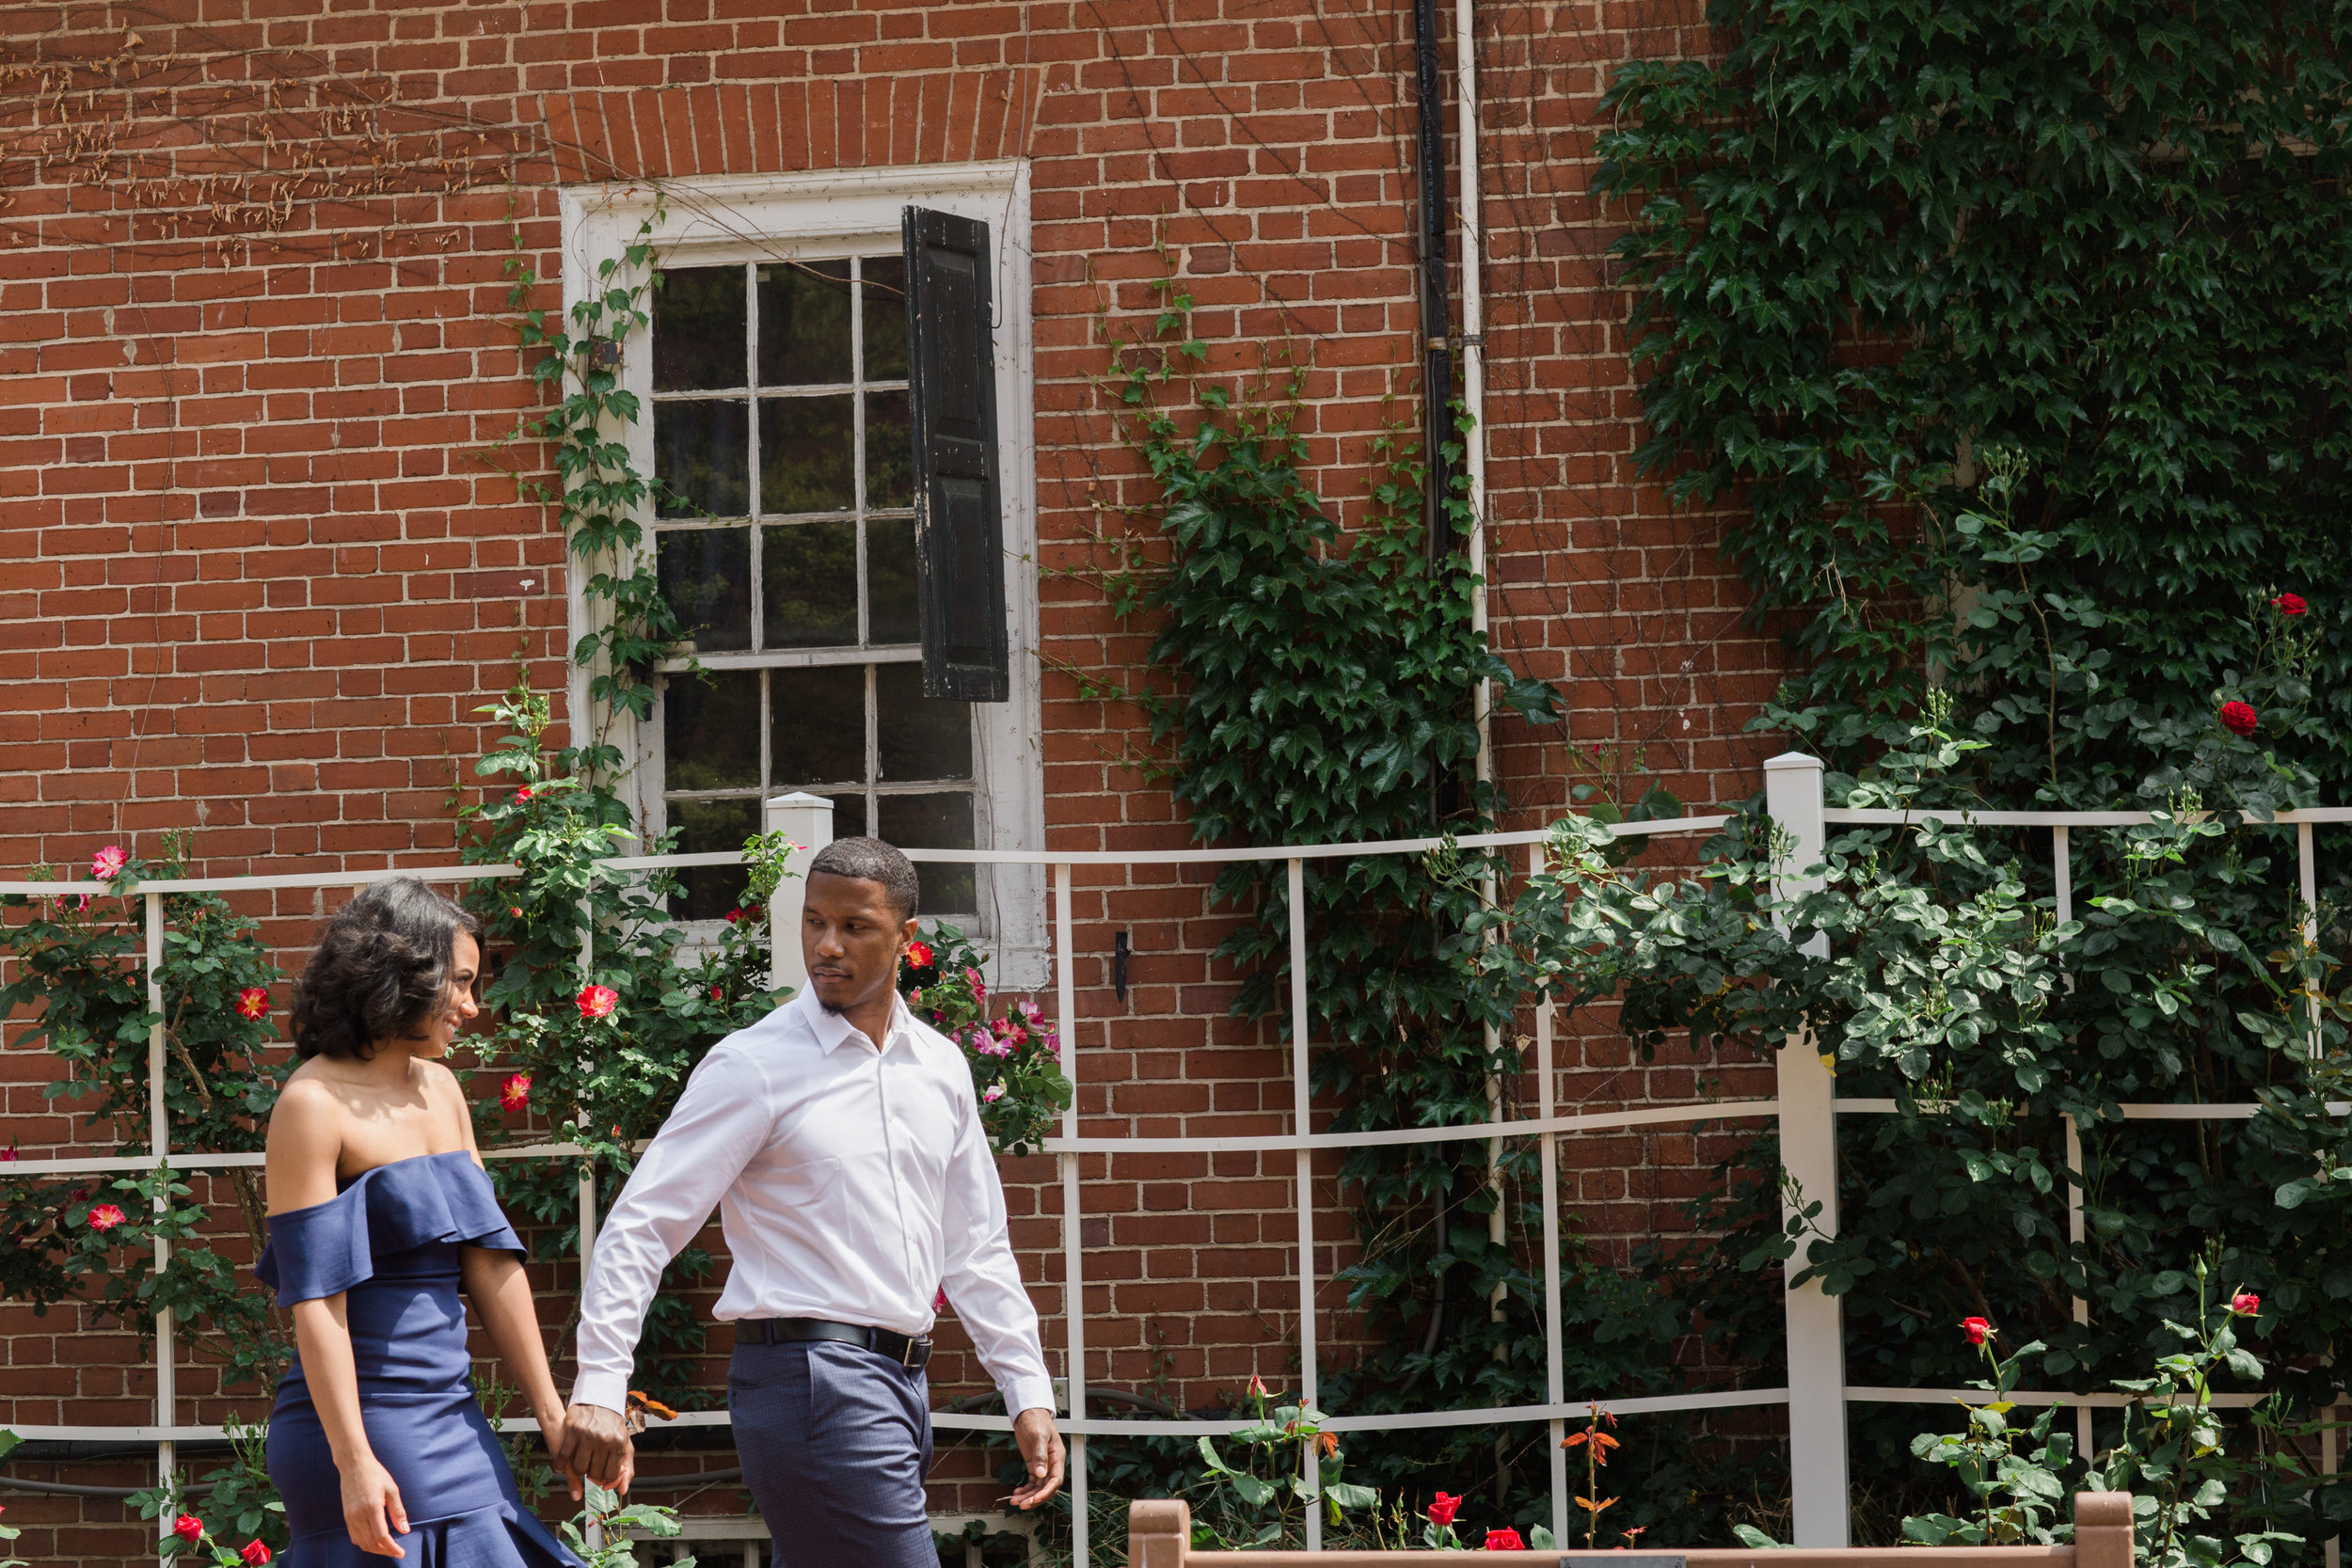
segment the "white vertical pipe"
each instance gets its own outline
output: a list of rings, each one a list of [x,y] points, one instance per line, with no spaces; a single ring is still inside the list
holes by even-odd
[[[2336,1396],[2332,1395],[2328,1404],[2322,1409],[2321,1446],[2321,1473],[2328,1478],[2339,1474],[2339,1453],[2337,1422],[2340,1413]],[[2341,1568],[2340,1536],[2331,1533],[2323,1544],[2323,1568]]]
[[[597,1191],[593,1167],[583,1163],[577,1183],[580,1288],[584,1293],[592,1262],[597,1222]],[[582,922],[580,958],[580,970],[584,987],[594,982],[594,898],[582,898],[580,908]],[[591,1545],[601,1545],[600,1528],[592,1526],[589,1534]],[[581,1064],[584,1078],[589,1064],[583,1060]],[[589,1107],[584,1105],[580,1108],[584,1118]]]
[[[1454,0],[1456,89],[1462,317],[1463,403],[1471,426],[1464,437],[1467,507],[1470,515],[1469,570],[1480,582],[1472,600],[1472,630],[1483,641],[1488,627],[1486,576],[1486,479],[1483,344],[1483,197],[1479,162],[1479,101],[1471,0]],[[1483,678],[1473,685],[1473,714],[1478,738],[1476,776],[1482,783],[1492,780],[1491,691]]]
[[[166,1087],[167,1042],[161,972],[164,963],[165,935],[162,895],[151,892],[144,895],[145,951],[147,1005],[154,1021],[150,1031],[148,1070],[150,1092],[151,1149],[159,1170],[169,1149],[169,1132]],[[176,1423],[176,1341],[174,1315],[167,1307],[157,1311],[155,1350],[157,1425],[168,1429]],[[176,1468],[176,1444],[167,1438],[158,1443],[159,1483],[168,1490]],[[170,1242],[159,1235],[153,1239],[154,1267],[159,1278],[171,1260]],[[168,1537],[172,1521],[170,1510],[158,1515],[159,1534]],[[167,1205],[160,1196],[152,1205],[159,1216]]]
[[[1488,630],[1488,591],[1486,587],[1486,471],[1483,393],[1482,196],[1478,158],[1479,104],[1470,0],[1456,0],[1454,10],[1462,317],[1463,398],[1471,427],[1464,436],[1467,507],[1470,515],[1469,571],[1479,581],[1472,599],[1472,632],[1483,641]],[[1477,736],[1475,777],[1481,784],[1492,783],[1491,690],[1483,677],[1473,688],[1473,715]],[[1501,1196],[1502,1139],[1493,1139],[1488,1147],[1488,1180],[1498,1200],[1488,1218],[1489,1242],[1499,1247],[1506,1242],[1507,1217]],[[1490,1070],[1485,1085],[1490,1121],[1503,1120],[1502,1080]],[[1488,1063],[1495,1062],[1501,1049],[1500,1031],[1490,1022],[1483,1032]],[[1506,1291],[1499,1285],[1490,1301],[1490,1316],[1502,1319]],[[1490,905],[1497,895],[1493,878],[1482,879],[1482,895]]]
[[[1546,1402],[1556,1407],[1565,1402],[1563,1356],[1557,1142],[1555,1133],[1548,1131],[1539,1135],[1543,1227],[1542,1235],[1547,1368]],[[1536,1010],[1540,1117],[1548,1122],[1557,1114],[1554,1071],[1555,1004],[1548,990],[1539,997]],[[1564,1420],[1556,1417],[1549,1422],[1552,1528],[1555,1541],[1565,1548],[1569,1529],[1567,1473]],[[1546,849],[1538,844],[1530,847],[1530,877],[1540,876],[1546,868]]]
[[[1074,1421],[1086,1418],[1085,1353],[1079,1156],[1066,1151],[1058,1157],[1063,1206],[1062,1238],[1065,1259],[1066,1381],[1069,1416]],[[1072,864],[1063,862],[1052,867],[1057,896],[1056,969],[1060,1068],[1073,1089],[1072,1103],[1062,1116],[1064,1138],[1078,1137],[1076,1025],[1074,992],[1073,887]],[[1085,1436],[1073,1432],[1067,1442],[1072,1497],[1073,1562],[1080,1568],[1089,1564],[1089,1491]]]
[[[1303,1136],[1311,1132],[1307,962],[1307,924],[1302,859],[1293,857],[1285,863],[1288,902],[1292,1053],[1295,1132]],[[1296,1152],[1299,1314],[1302,1405],[1314,1406],[1318,1397],[1317,1344],[1313,1248],[1311,1151],[1302,1148]],[[1307,1497],[1305,1534],[1307,1550],[1321,1550],[1322,1526],[1319,1497],[1319,1466],[1311,1445],[1301,1460]]]
[[[2080,1180],[2069,1178],[2068,1227],[2070,1241],[2079,1256],[2087,1239],[2084,1188]],[[2079,1125],[2070,1114],[2062,1117],[2066,1148],[2065,1157],[2069,1171],[2084,1173],[2084,1156]],[[2094,1450],[2093,1413],[2087,1403],[2075,1411],[2077,1452],[2087,1461]],[[2078,1295],[2072,1302],[2073,1322],[2087,1326],[2090,1320],[2088,1300]]]
[[[2071,921],[2074,913],[2071,863],[2071,829],[2061,824],[2052,827],[2055,907],[2056,921],[2061,926]],[[2087,1240],[2084,1180],[2071,1177],[2068,1183],[2068,1223],[2070,1242],[2079,1254]],[[2079,1125],[2071,1115],[2063,1116],[2066,1168],[2086,1178]],[[2077,1452],[2086,1462],[2093,1451],[2095,1440],[2092,1410],[2088,1404],[2079,1407],[2075,1415]],[[2089,1303],[2082,1296],[2074,1296],[2072,1306],[2073,1322],[2086,1325],[2089,1322]],[[2064,982],[2069,992],[2074,985],[2070,974]]]
[[[1817,1280],[1799,1286],[1794,1278],[1805,1266],[1806,1242],[1802,1241],[1785,1266],[1794,1546],[1806,1549],[1845,1548],[1851,1540],[1841,1306]],[[1833,1074],[1810,1034],[1790,1036],[1776,1054],[1782,1168],[1796,1181],[1803,1201],[1821,1205],[1813,1224],[1825,1236],[1838,1230]],[[1791,752],[1764,763],[1768,809],[1776,827],[1788,840],[1773,883],[1777,921],[1786,926],[1789,903],[1822,885],[1818,868],[1825,851],[1826,827],[1821,762]],[[1826,953],[1826,938],[1817,935],[1806,949],[1817,956]],[[1795,1218],[1796,1209],[1785,1206],[1785,1218]]]
[[[2315,948],[2319,935],[2316,918],[2316,888],[2313,826],[2309,820],[2296,823],[2299,869],[2299,886],[2303,907],[2302,932],[2307,949]],[[2307,982],[2307,1015],[2311,1031],[2308,1052],[2311,1060],[2316,1064],[2323,1056],[2318,983],[2315,978]]]
[[[2303,908],[2301,929],[2307,950],[2315,948],[2319,935],[2316,915],[2316,878],[2313,825],[2308,821],[2297,822],[2298,883]],[[2308,980],[2307,1014],[2311,1033],[2308,1054],[2314,1064],[2324,1057],[2318,980]],[[2332,1423],[2337,1414],[2333,1399],[2323,1414],[2326,1424],[2322,1432],[2322,1462],[2324,1473],[2334,1474],[2337,1466],[2337,1434]],[[2340,1536],[2330,1535],[2323,1545],[2323,1568],[2340,1568],[2341,1556]]]
[[[579,1289],[585,1294],[593,1259],[597,1224],[597,1185],[593,1166],[584,1161],[577,1180]],[[594,898],[583,898],[580,907],[582,922],[579,968],[584,986],[594,983]],[[600,1551],[607,1542],[602,1525],[591,1522],[583,1532],[590,1548]],[[583,1119],[589,1108],[583,1104],[580,1109]],[[583,1062],[583,1078],[587,1064]]]

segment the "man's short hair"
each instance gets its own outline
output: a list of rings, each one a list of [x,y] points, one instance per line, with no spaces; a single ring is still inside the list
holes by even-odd
[[[917,916],[919,881],[914,864],[898,848],[872,837],[855,836],[834,840],[818,851],[810,863],[809,875],[823,873],[840,877],[876,881],[882,885],[888,901],[901,921]]]

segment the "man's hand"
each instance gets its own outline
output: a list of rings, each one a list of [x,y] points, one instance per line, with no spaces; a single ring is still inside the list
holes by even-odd
[[[1017,1508],[1029,1511],[1049,1499],[1063,1485],[1066,1459],[1064,1443],[1054,1423],[1052,1412],[1041,1406],[1023,1411],[1014,1421],[1013,1430],[1030,1478],[1009,1500]]]
[[[633,1448],[622,1414],[599,1405],[574,1402],[566,1412],[558,1460],[565,1474],[573,1500],[580,1501],[584,1495],[583,1478],[626,1496],[633,1480],[634,1465]]]

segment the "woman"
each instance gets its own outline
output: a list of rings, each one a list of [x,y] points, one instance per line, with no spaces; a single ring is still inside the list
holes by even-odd
[[[414,1559],[413,1568],[578,1568],[578,1560],[521,1506],[504,1454],[471,1391],[463,1291],[539,1419],[559,1465],[565,1452],[563,1408],[546,1359],[517,1238],[502,1218],[476,1148],[469,1107],[444,1058],[463,1022],[475,1015],[480,959],[476,922],[417,879],[400,879],[371,885],[330,920],[297,988],[292,1020],[300,1063],[271,1115],[266,1160],[270,1242],[255,1271],[293,1315],[299,1358],[284,1378],[268,1429],[267,1462],[292,1530],[287,1568],[362,1568],[370,1558]]]

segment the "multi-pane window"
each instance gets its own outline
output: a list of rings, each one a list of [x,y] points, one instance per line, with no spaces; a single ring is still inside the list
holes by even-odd
[[[707,676],[671,671],[662,702],[662,797],[683,851],[735,849],[756,828],[764,796],[802,788],[833,799],[835,835],[869,833],[904,847],[974,846],[974,727],[970,705],[922,696],[908,408],[904,261],[891,254],[668,269],[654,300],[652,358],[658,576]],[[968,914],[977,905],[972,868],[926,864],[920,871],[926,913]],[[723,915],[739,876],[690,872],[683,912],[695,919]]]

